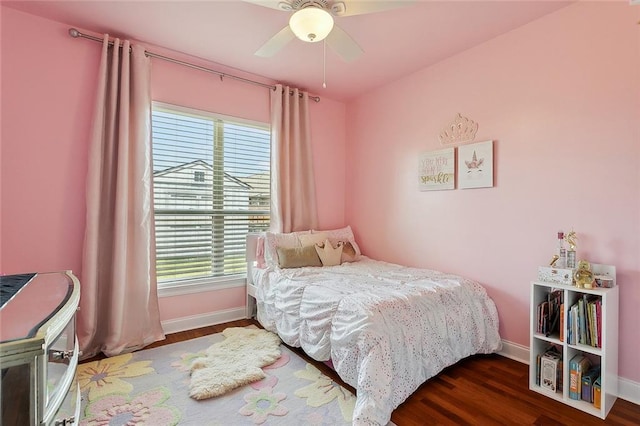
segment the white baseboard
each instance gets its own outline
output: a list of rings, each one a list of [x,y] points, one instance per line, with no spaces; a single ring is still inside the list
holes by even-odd
[[[246,308],[243,307],[231,309],[201,314],[162,321],[161,324],[165,334],[169,334],[214,325],[246,318]]]
[[[619,378],[618,383],[619,397],[625,400],[640,406],[640,383],[632,381],[628,379],[624,378]]]
[[[624,378],[618,377],[618,397],[635,404],[640,405],[640,383]],[[504,340],[502,340],[503,346],[502,350],[497,354],[528,365],[529,363],[529,348],[525,346]]]
[[[503,356],[525,364],[529,365],[529,348],[525,346],[519,344],[504,340],[502,340],[502,350],[498,354]]]

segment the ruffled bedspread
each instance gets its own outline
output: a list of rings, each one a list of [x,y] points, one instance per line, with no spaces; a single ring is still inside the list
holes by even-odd
[[[424,382],[445,368],[472,354],[496,352],[501,348],[497,310],[481,284],[461,277],[430,270],[411,268],[364,258],[360,261],[333,267],[312,267],[293,269],[262,270],[254,274],[257,291],[258,320],[268,330],[278,333],[286,344],[301,348],[318,362],[331,359],[337,372],[344,381],[358,390],[353,425],[387,425],[393,411]]]

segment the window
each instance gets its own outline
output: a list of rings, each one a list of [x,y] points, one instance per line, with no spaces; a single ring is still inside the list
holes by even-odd
[[[222,278],[246,273],[245,240],[247,232],[263,231],[269,229],[270,193],[270,130],[268,125],[154,102],[152,116],[153,170],[156,246],[156,262],[159,288],[189,283],[195,280],[218,278],[209,281],[218,281]]]

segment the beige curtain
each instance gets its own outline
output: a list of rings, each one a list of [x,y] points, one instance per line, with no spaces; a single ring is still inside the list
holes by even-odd
[[[276,232],[291,232],[317,228],[317,212],[314,177],[312,149],[311,143],[308,93],[278,84],[271,94],[272,169],[271,212],[271,229]]]
[[[80,306],[78,317],[78,336],[84,359],[100,352],[110,356],[137,349],[164,338],[159,317],[155,263],[155,250],[152,185],[152,167],[150,129],[151,102],[150,95],[150,64],[142,46],[130,46],[129,41],[124,41],[119,50],[120,40],[116,39],[112,48],[108,47],[108,35],[104,36],[92,135],[89,151],[87,183],[87,209]]]

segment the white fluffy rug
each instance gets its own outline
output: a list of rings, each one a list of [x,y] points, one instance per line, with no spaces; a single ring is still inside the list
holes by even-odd
[[[191,365],[190,397],[199,400],[218,396],[238,387],[263,379],[266,375],[261,368],[274,363],[281,355],[280,345],[281,341],[277,335],[266,330],[235,327],[230,327],[221,332],[227,339],[213,345],[207,349],[205,357],[195,359]]]

